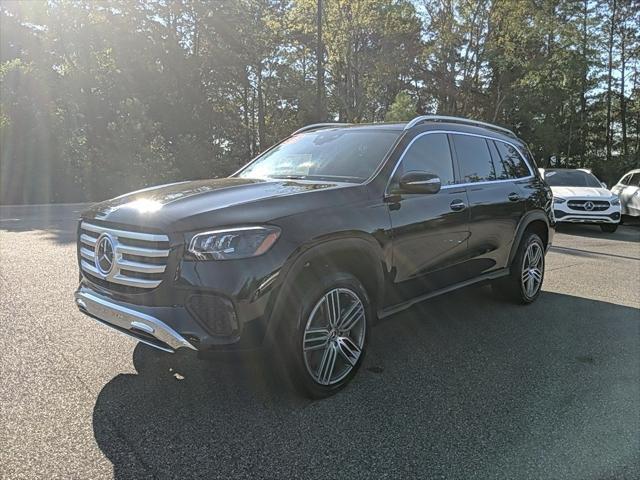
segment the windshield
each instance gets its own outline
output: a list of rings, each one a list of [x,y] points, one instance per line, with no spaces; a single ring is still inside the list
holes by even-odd
[[[550,186],[587,187],[601,188],[602,186],[596,177],[593,175],[584,171],[578,170],[547,170],[545,173],[545,179]]]
[[[328,180],[361,183],[368,179],[374,172],[396,140],[401,132],[397,131],[331,129],[294,135],[263,155],[238,174],[241,178],[275,178],[321,180]]]

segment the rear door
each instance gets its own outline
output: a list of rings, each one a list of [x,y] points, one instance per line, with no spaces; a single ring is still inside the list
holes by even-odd
[[[386,195],[393,232],[393,254],[392,265],[395,287],[390,303],[397,303],[463,280],[466,272],[461,264],[467,257],[467,239],[469,235],[466,189],[457,185],[449,141],[447,133],[426,132],[417,136],[405,150],[389,183]],[[398,193],[398,181],[403,174],[410,171],[424,171],[438,175],[444,188],[437,194]]]
[[[531,177],[531,173],[515,146],[503,142],[475,135],[456,133],[451,136],[463,184],[466,185],[469,204],[469,225],[470,235],[468,243],[469,269],[475,276],[505,267],[507,262],[517,227],[526,209],[526,194],[520,183]]]

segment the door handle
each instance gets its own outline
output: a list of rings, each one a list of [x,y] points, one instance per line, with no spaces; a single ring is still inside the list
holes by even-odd
[[[520,198],[519,194],[515,192],[513,192],[509,194],[508,197],[509,200],[514,202],[519,200]]]
[[[466,204],[461,200],[453,200],[450,205],[451,210],[456,211],[462,211],[466,208]]]

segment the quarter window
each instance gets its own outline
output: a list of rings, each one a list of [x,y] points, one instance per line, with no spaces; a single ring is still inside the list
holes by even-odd
[[[494,165],[487,142],[484,138],[465,135],[453,135],[454,144],[460,166],[463,182],[469,183],[496,180],[496,168]]]
[[[504,171],[507,176],[506,178],[520,178],[528,176],[530,173],[520,154],[512,145],[496,140],[495,144],[500,155]]]
[[[454,184],[454,176],[452,159],[448,140],[446,134],[425,134],[416,139],[405,152],[394,179],[394,188],[397,187],[397,183],[400,177],[405,173],[412,171],[423,171],[440,176],[442,186]]]

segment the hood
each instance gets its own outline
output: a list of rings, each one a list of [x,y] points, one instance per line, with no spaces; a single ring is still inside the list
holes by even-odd
[[[236,218],[245,216],[248,204],[258,201],[327,190],[338,189],[354,185],[347,183],[323,182],[300,180],[253,179],[239,178],[222,178],[175,183],[149,188],[124,195],[96,204],[83,214],[83,218],[92,219],[151,228],[166,228],[171,224],[204,214],[209,215],[222,211],[236,211]],[[262,211],[263,221],[269,221],[269,215],[278,213],[273,210],[269,212]],[[240,207],[243,214],[237,215],[238,208],[229,207]],[[297,203],[286,199],[289,205]]]
[[[559,197],[567,199],[572,198],[586,199],[601,198],[608,199],[615,195],[613,195],[610,190],[603,188],[587,187],[551,186],[554,197]]]

